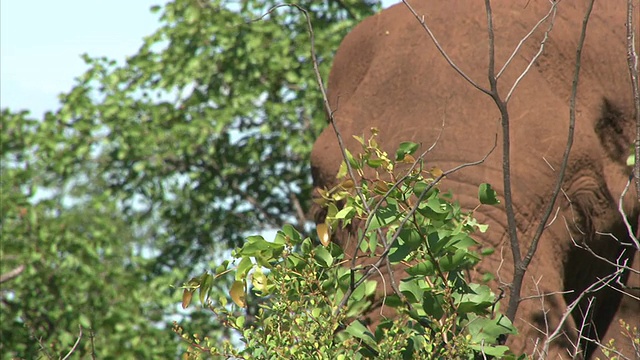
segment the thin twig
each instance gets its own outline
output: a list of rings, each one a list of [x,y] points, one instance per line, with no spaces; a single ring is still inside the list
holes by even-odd
[[[549,34],[552,30],[554,25],[556,12],[557,1],[554,1],[552,6],[549,12],[538,24],[539,24],[551,15],[553,15],[548,28],[545,32],[538,51],[534,56],[525,69],[515,81],[508,93],[504,101],[508,103],[513,93],[521,81],[533,66],[536,62],[538,58],[542,55],[547,39],[548,41]],[[500,76],[500,72],[496,77],[496,79]]]
[[[640,251],[640,243],[634,233],[633,228],[628,219],[623,207],[623,200],[629,188],[631,182],[631,178],[629,178],[620,196],[618,203],[618,211],[621,215],[630,239],[633,243],[636,249],[636,250]]]
[[[0,275],[0,284],[11,280],[15,278],[21,274],[25,269],[25,265],[19,265],[19,266],[5,273]]]
[[[626,356],[619,351],[614,348],[609,347],[604,345],[600,342],[593,339],[587,338],[589,337],[581,337],[581,340],[583,340],[594,343],[595,344],[599,347],[608,351],[614,353],[622,359],[626,360],[630,360],[630,358]]]
[[[79,326],[79,334],[76,341],[70,350],[67,354],[67,355],[62,358],[62,360],[66,360],[74,353],[76,349],[79,344],[83,334],[82,327],[83,326]]]
[[[509,65],[511,61],[515,58],[515,56],[520,50],[523,44],[526,42],[542,23],[546,21],[552,13],[555,15],[554,9],[556,8],[557,1],[554,1],[552,6],[547,14],[537,22],[535,26],[531,29],[529,33],[522,38],[510,56],[505,63],[496,76],[496,79],[499,79],[502,74],[506,69]]]
[[[626,266],[626,260],[623,265],[619,263],[620,259],[625,253],[626,249],[621,252],[618,258],[616,264],[607,258],[602,256],[598,254],[590,248],[586,242],[583,242],[583,244],[579,244],[574,238],[569,227],[569,225],[566,218],[564,218],[565,223],[565,227],[570,237],[571,241],[575,247],[588,251],[591,255],[600,260],[608,264],[617,268],[621,268],[624,270],[639,274],[640,274],[640,270],[637,270],[630,267]],[[604,234],[596,232],[599,236],[610,236],[614,238],[616,237],[612,234]]]
[[[580,310],[582,318],[582,321],[578,329],[578,338],[575,344],[571,344],[574,346],[574,354],[570,354],[573,359],[575,359],[580,350],[580,339],[584,338],[583,334],[585,330],[589,324],[590,314],[593,316],[592,310],[595,299],[592,297],[588,299],[588,303],[586,309],[583,311],[581,308]]]
[[[299,231],[305,231],[305,229],[306,217],[299,200],[295,193],[292,189],[289,188],[289,195],[290,201],[291,201],[296,212],[296,216],[298,224]]]
[[[566,308],[556,328],[552,333],[548,335],[543,346],[542,353],[540,360],[545,359],[548,354],[550,343],[560,336],[565,323],[571,314],[571,313],[579,304],[584,297],[588,294],[597,292],[616,279],[624,272],[620,269],[616,269],[614,273],[610,274],[603,278],[596,281],[588,287],[570,304]]]
[[[440,53],[454,70],[474,87],[485,94],[489,95],[489,91],[479,85],[473,80],[463,71],[457,66],[444,50],[437,40],[435,36],[430,29],[426,23],[424,17],[419,15],[408,2],[407,0],[401,0],[405,5],[417,19],[423,28],[427,33]]]
[[[527,296],[520,299],[521,303],[523,301],[541,298],[542,297],[546,297],[556,295],[562,295],[569,294],[574,292],[574,290],[569,290],[567,291],[556,291],[547,293],[543,293],[536,295]]]
[[[96,360],[97,358],[95,348],[95,336],[94,332],[92,328],[89,329],[91,348],[91,356],[92,360]]]
[[[517,281],[520,283],[515,294],[519,296],[522,281],[524,277],[524,273],[529,265],[536,251],[542,234],[546,224],[552,212],[556,201],[561,190],[564,179],[573,142],[576,116],[576,102],[579,78],[581,67],[582,51],[586,36],[587,27],[591,12],[593,8],[594,0],[591,0],[583,19],[580,36],[576,50],[576,56],[574,72],[571,91],[570,102],[569,127],[568,131],[567,142],[555,186],[547,207],[543,215],[526,255],[518,265],[513,267],[518,270],[514,271],[514,285]],[[512,309],[512,304],[510,301],[509,308],[514,314],[517,309],[517,303],[515,303],[515,309]],[[516,285],[511,290],[515,292]]]

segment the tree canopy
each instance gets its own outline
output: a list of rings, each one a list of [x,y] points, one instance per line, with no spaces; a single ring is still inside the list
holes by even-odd
[[[298,10],[286,7],[272,8],[278,1],[175,0],[150,9],[160,15],[161,27],[143,40],[139,51],[122,62],[83,55],[90,69],[78,77],[72,90],[60,95],[60,107],[39,119],[22,110],[2,108],[1,155],[1,189],[2,193],[0,289],[0,352],[3,358],[60,358],[72,351],[80,355],[94,354],[99,358],[173,358],[179,352],[180,340],[168,326],[175,317],[190,316],[195,323],[213,321],[209,317],[178,311],[179,295],[175,288],[189,276],[205,269],[228,248],[240,244],[246,235],[292,223],[302,230],[310,200],[309,151],[326,120],[310,59],[310,40],[305,18]],[[351,27],[380,7],[377,1],[342,0],[304,1],[298,4],[310,12],[321,75],[326,76],[339,43]]]

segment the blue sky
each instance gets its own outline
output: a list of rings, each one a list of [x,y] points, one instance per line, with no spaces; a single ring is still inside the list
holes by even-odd
[[[76,76],[81,75],[86,68],[80,57],[81,53],[88,53],[92,56],[104,56],[120,60],[129,55],[134,54],[142,43],[142,37],[151,33],[159,26],[158,15],[150,13],[149,7],[164,0],[121,0],[99,1],[78,0],[44,1],[2,0],[0,11],[0,105],[14,110],[29,109],[34,115],[39,116],[45,111],[55,109],[57,104],[57,95],[70,89]]]
[[[43,1],[3,0],[0,7],[0,107],[15,110],[29,109],[35,117],[40,117],[46,110],[54,110],[58,104],[57,95],[72,88],[75,78],[83,73],[86,67],[80,57],[83,52],[93,57],[102,56],[117,60],[123,60],[126,56],[135,54],[142,43],[142,38],[152,33],[159,27],[158,14],[151,14],[149,8],[153,5],[164,4],[167,0],[118,0],[102,1],[80,0]],[[397,1],[385,0],[385,5]]]

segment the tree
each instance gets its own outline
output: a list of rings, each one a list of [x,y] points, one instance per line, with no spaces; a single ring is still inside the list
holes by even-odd
[[[292,222],[303,228],[310,194],[308,152],[325,120],[311,65],[309,33],[301,13],[283,8],[273,11],[265,20],[256,20],[277,2],[246,0],[236,3],[221,1],[178,0],[151,9],[160,13],[162,27],[146,39],[138,52],[121,65],[111,59],[84,57],[90,69],[78,78],[75,87],[60,97],[60,109],[34,120],[27,112],[2,110],[2,219],[1,348],[3,356],[31,358],[39,354],[60,358],[72,350],[82,354],[94,353],[100,357],[174,357],[179,343],[166,326],[175,312],[176,293],[170,290],[230,246],[239,244],[245,235]],[[306,0],[299,4],[311,13],[321,73],[327,74],[333,53],[348,29],[379,6],[378,2]],[[203,322],[212,321],[192,314],[178,314]]]

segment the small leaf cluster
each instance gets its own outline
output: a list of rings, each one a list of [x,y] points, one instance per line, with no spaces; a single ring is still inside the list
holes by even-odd
[[[619,323],[623,337],[623,341],[632,346],[636,351],[636,358],[638,355],[638,351],[640,348],[640,329],[637,325],[628,323],[625,319],[619,319]],[[612,338],[599,348],[607,359],[617,359],[620,352],[617,350],[624,345],[618,343]]]
[[[285,225],[272,242],[260,236],[250,236],[242,247],[235,250],[233,254],[237,261],[235,265],[225,262],[216,269],[216,275],[206,273],[184,285],[183,307],[188,307],[194,293],[198,292],[200,300],[208,306],[225,325],[237,331],[244,346],[241,350],[229,341],[222,342],[203,341],[196,337],[186,335],[182,327],[177,325],[174,329],[193,346],[187,353],[192,359],[202,355],[193,349],[224,357],[249,358],[323,358],[332,359],[356,356],[360,347],[357,338],[346,339],[338,345],[334,332],[342,327],[347,316],[360,314],[371,304],[366,300],[375,290],[375,282],[368,282],[353,294],[348,311],[335,315],[336,305],[347,289],[349,273],[347,269],[337,266],[344,258],[342,250],[335,243],[325,247],[314,243],[310,237],[304,238],[290,225]],[[224,296],[214,302],[209,297],[214,281],[221,275],[232,271],[235,279],[229,291],[233,304],[227,304]],[[257,306],[253,308],[248,299],[253,299]]]
[[[498,312],[497,298],[486,285],[469,283],[464,275],[482,258],[474,249],[479,246],[470,234],[487,229],[451,200],[451,194],[442,194],[437,186],[446,174],[435,166],[427,169],[421,156],[414,157],[420,144],[403,142],[392,159],[376,142],[377,130],[373,129],[373,135],[367,140],[356,136],[364,151],[356,156],[347,151],[335,187],[322,191],[317,203],[327,207],[326,222],[318,226],[320,245],[303,236],[288,224],[269,242],[261,236],[250,236],[242,247],[234,251],[235,263],[226,262],[215,271],[235,273],[235,280],[230,289],[231,304],[221,301],[214,305],[207,296],[215,276],[206,274],[184,286],[183,304],[189,305],[192,294],[198,289],[202,301],[228,326],[238,331],[242,346],[235,347],[230,340],[221,345],[209,340],[205,345],[178,326],[174,329],[195,349],[225,357],[260,358],[470,358],[476,356],[508,356],[508,348],[499,344],[499,337],[516,332],[509,320]],[[373,300],[381,295],[380,282],[373,279],[374,269],[388,265],[392,272],[404,274],[391,293],[384,295],[384,306],[397,309],[397,316],[380,322],[373,331],[357,320],[367,315]],[[326,240],[345,231],[357,234],[358,260],[354,262],[344,254],[352,252]],[[485,204],[497,204],[496,193],[484,184],[479,193]],[[196,359],[200,352],[190,352]]]

